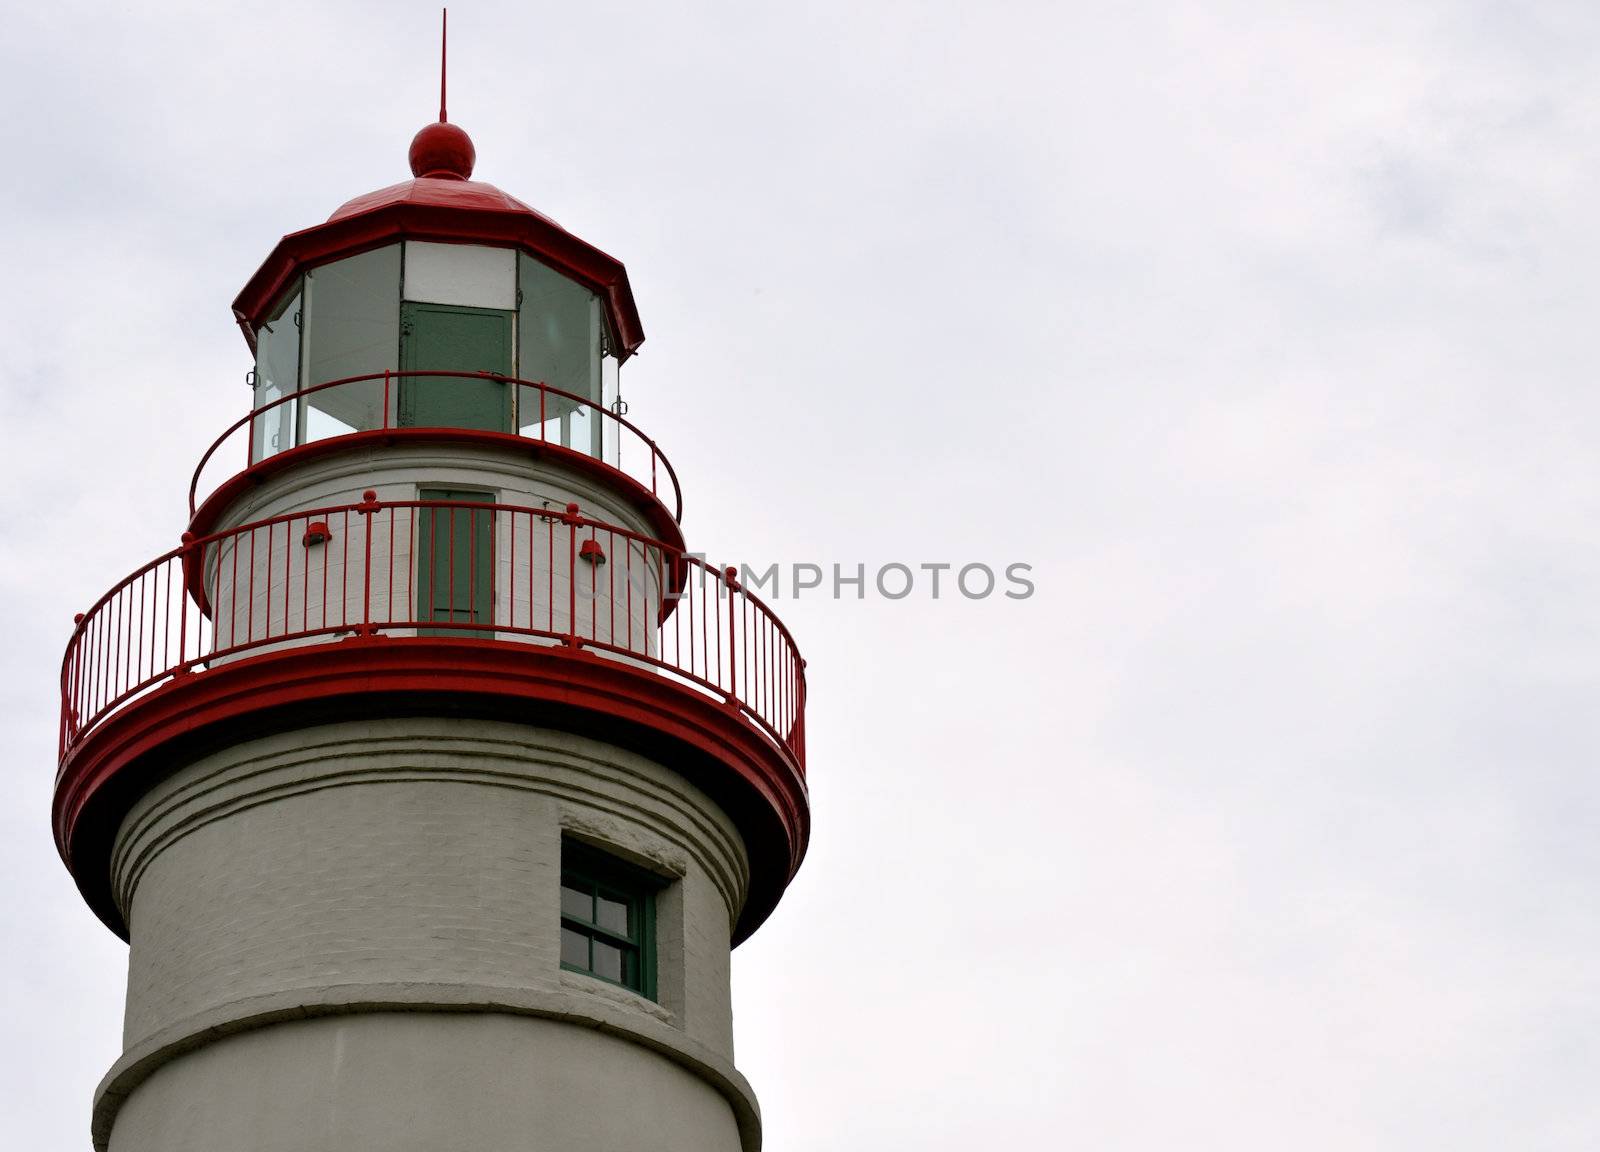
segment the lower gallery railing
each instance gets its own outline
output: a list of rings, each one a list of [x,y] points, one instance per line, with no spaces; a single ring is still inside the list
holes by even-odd
[[[469,637],[512,644],[582,647],[726,700],[804,764],[804,665],[788,631],[764,603],[737,583],[732,568],[722,572],[668,544],[581,516],[575,506],[547,509],[447,500],[380,502],[369,492],[363,502],[296,512],[193,539],[132,573],[78,619],[63,662],[61,748],[63,759],[105,717],[171,680],[270,651],[363,635]]]

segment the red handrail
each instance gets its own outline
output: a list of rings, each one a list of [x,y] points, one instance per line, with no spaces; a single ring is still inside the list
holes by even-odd
[[[739,584],[732,569],[720,570],[668,543],[581,515],[574,504],[561,510],[469,501],[379,501],[369,492],[362,502],[296,511],[192,539],[134,571],[77,618],[61,667],[63,761],[98,723],[172,680],[273,649],[306,645],[313,659],[317,642],[355,634],[465,635],[507,644],[546,644],[594,651],[723,699],[790,755],[804,772],[804,663],[789,631],[764,602]],[[196,580],[211,608],[209,616],[188,591]]]
[[[659,489],[658,471],[663,468],[671,487],[672,502],[669,506],[675,521],[681,521],[682,498],[676,471],[654,440],[630,421],[595,401],[547,384],[494,373],[408,370],[365,374],[330,381],[298,389],[251,411],[228,427],[204,452],[192,476],[189,492],[189,509],[192,517],[199,503],[197,498],[202,472],[226,442],[243,428],[245,432],[246,467],[254,466],[253,431],[257,420],[276,409],[316,393],[381,380],[383,384],[382,422],[374,429],[355,429],[359,431],[387,430],[398,426],[391,422],[391,409],[395,408],[397,383],[409,377],[491,379],[516,387],[538,390],[540,411],[539,436],[526,438],[562,451],[571,451],[596,460],[648,488],[651,494],[666,504]],[[545,434],[547,397],[558,397],[613,423],[619,430],[616,462],[611,462],[579,449],[566,448],[549,440]],[[633,476],[622,468],[621,431],[631,433],[634,444],[647,450],[649,477]]]

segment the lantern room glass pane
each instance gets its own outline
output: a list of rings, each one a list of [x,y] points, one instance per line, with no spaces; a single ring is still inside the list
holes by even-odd
[[[286,299],[275,315],[257,330],[257,353],[253,407],[260,413],[252,419],[252,461],[261,460],[294,446],[297,401],[292,399],[268,408],[274,402],[292,394],[298,388],[301,352],[302,294],[298,290]]]
[[[601,405],[603,411],[620,415],[620,363],[613,355],[607,354],[601,359]],[[621,427],[616,419],[602,417],[600,421],[600,458],[614,467],[622,470],[621,449]]]
[[[385,389],[381,374],[398,368],[400,311],[400,246],[396,244],[325,265],[306,273],[305,308],[308,319],[306,387],[361,376],[379,375],[378,379],[355,381],[308,394],[303,401],[305,411],[301,442],[310,442],[350,432],[385,427]]]
[[[597,456],[601,455],[600,420],[593,411],[599,401],[603,353],[601,308],[598,296],[523,253],[518,255],[518,375],[525,380],[543,384],[568,396],[524,386],[519,397],[519,429],[521,433]]]

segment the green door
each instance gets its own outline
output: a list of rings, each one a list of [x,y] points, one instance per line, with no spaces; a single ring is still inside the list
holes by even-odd
[[[418,508],[417,533],[417,621],[432,634],[479,635],[493,621],[494,553],[492,534],[493,512],[486,508]],[[418,494],[421,500],[490,503],[494,496],[481,492],[441,489],[424,489]],[[476,628],[440,628],[449,624],[480,626]]]
[[[406,302],[401,307],[401,366],[403,371],[488,372],[510,377],[513,371],[513,311]],[[511,386],[499,380],[456,377],[407,376],[401,379],[398,420],[401,426],[463,428],[512,432]]]

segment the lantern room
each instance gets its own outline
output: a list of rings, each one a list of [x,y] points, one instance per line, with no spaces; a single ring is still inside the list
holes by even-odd
[[[253,429],[252,461],[332,436],[387,427],[453,427],[529,435],[600,458],[605,452],[596,407],[615,411],[620,363],[599,295],[517,249],[407,239],[308,269],[296,279],[255,330],[254,408],[262,412]],[[400,374],[385,407],[384,374]],[[543,390],[514,384],[518,378],[545,384]]]
[[[349,433],[398,428],[450,428],[519,435],[609,461],[620,448],[600,412],[619,413],[619,367],[644,339],[623,266],[494,186],[471,180],[475,154],[470,139],[454,124],[425,126],[410,148],[413,179],[355,199],[340,207],[325,224],[286,236],[234,303],[236,316],[255,355],[250,460],[254,464],[293,448]]]

